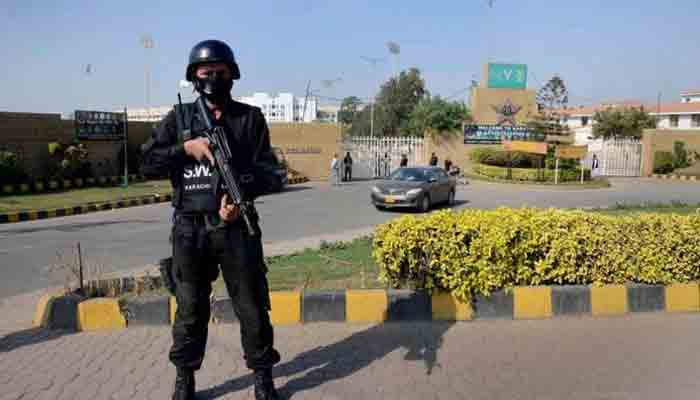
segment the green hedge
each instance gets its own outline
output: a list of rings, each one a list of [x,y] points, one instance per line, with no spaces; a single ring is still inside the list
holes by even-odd
[[[123,176],[117,176],[105,177],[103,176],[98,178],[88,178],[84,179],[80,178],[72,179],[56,179],[38,180],[31,182],[15,184],[8,184],[0,183],[0,195],[10,195],[36,193],[41,193],[49,191],[62,190],[69,190],[75,188],[83,188],[99,186],[108,186],[121,185],[123,182]],[[142,182],[147,180],[143,175],[129,175],[129,182]]]
[[[653,172],[657,174],[665,174],[673,172],[674,168],[674,157],[671,152],[663,151],[658,151],[654,153],[654,157]]]
[[[393,287],[405,285],[417,288],[446,290],[465,301],[477,294],[487,295],[495,291],[523,285],[608,284],[623,284],[629,282],[652,284],[683,283],[700,280],[700,215],[683,216],[672,214],[641,214],[623,217],[576,211],[501,208],[496,210],[439,211],[426,217],[405,216],[376,227],[373,245],[373,255],[380,269],[379,280]]]
[[[508,168],[498,167],[480,164],[473,166],[473,170],[476,174],[491,178],[502,179],[506,179]],[[537,181],[538,179],[538,170],[529,168],[511,168],[512,180],[523,181]],[[565,169],[559,171],[559,182],[580,181],[580,170]],[[554,181],[555,171],[547,169],[542,169],[539,173],[542,174],[545,181]],[[584,180],[591,180],[590,169],[584,169]]]
[[[541,158],[541,156],[533,155],[521,152],[511,152],[511,153],[501,150],[486,148],[475,148],[470,155],[470,159],[475,162],[481,164],[504,167],[508,165],[509,159],[513,168],[525,168],[536,167],[538,164],[538,157]]]

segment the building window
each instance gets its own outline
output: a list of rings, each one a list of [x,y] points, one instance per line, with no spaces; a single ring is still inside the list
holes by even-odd
[[[583,117],[582,116],[581,121],[582,126],[588,126],[589,122],[589,117]]]
[[[700,115],[692,115],[692,127],[699,128],[700,128]]]
[[[670,126],[673,128],[678,128],[679,126],[679,116],[677,115],[671,115],[670,118]]]

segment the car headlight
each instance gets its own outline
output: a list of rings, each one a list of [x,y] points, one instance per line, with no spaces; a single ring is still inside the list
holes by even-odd
[[[370,189],[373,191],[373,192],[377,194],[381,194],[381,191],[378,187],[374,186]]]
[[[414,196],[420,194],[422,191],[422,189],[418,188],[416,189],[412,189],[407,191],[406,194],[409,196]]]

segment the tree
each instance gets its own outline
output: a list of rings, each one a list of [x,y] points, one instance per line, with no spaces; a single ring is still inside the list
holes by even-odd
[[[606,139],[613,138],[641,138],[643,130],[656,127],[656,120],[644,110],[643,107],[639,108],[632,107],[623,109],[609,109],[596,112],[593,117],[595,123],[593,126],[593,136],[596,138],[602,138]]]
[[[440,135],[453,134],[460,131],[464,122],[471,119],[470,113],[466,106],[460,102],[451,102],[443,99],[439,96],[431,97],[430,95],[426,95],[411,112],[408,125],[404,131],[407,135],[422,136],[426,133]]]
[[[568,91],[563,80],[558,75],[554,75],[538,92],[536,98],[539,110],[547,115],[552,114],[552,118],[558,115],[558,111],[566,107],[568,103]]]
[[[348,125],[352,123],[356,115],[360,109],[361,101],[358,97],[354,96],[348,96],[350,97],[345,97],[342,101],[338,115],[338,119],[342,124]]]
[[[354,113],[353,118],[349,125],[345,125],[344,130],[344,135],[355,136],[369,136],[371,131],[370,122],[370,110],[369,106],[365,106],[360,110]]]
[[[413,110],[423,97],[428,93],[425,87],[425,81],[421,78],[419,69],[412,68],[407,71],[402,71],[398,78],[393,77],[383,84],[374,102],[374,136],[379,137],[386,136],[407,135],[409,131],[408,127]],[[360,100],[355,96],[345,98],[341,106],[340,120],[346,125],[344,133],[353,136],[370,136],[372,121],[372,105],[366,105],[360,109]]]
[[[539,90],[536,96],[536,100],[538,107],[538,113],[530,117],[526,124],[530,130],[549,137],[553,136],[557,137],[568,136],[572,133],[567,126],[561,123],[561,111],[568,105],[568,91],[564,82],[558,75],[555,75]],[[553,142],[560,143],[558,139]],[[563,142],[569,142],[565,138]]]
[[[421,76],[420,72],[417,68],[412,68],[407,71],[402,71],[398,78],[393,77],[382,86],[376,99],[375,112],[375,135],[380,136],[392,136],[406,134],[411,114],[414,109],[423,98],[428,93],[425,87],[425,82]]]

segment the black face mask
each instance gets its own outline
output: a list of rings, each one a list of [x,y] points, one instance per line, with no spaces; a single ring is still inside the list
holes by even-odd
[[[209,101],[216,104],[221,104],[230,97],[230,92],[233,85],[233,80],[224,78],[222,74],[213,70],[207,77],[203,78],[195,77],[194,80],[195,89]]]

